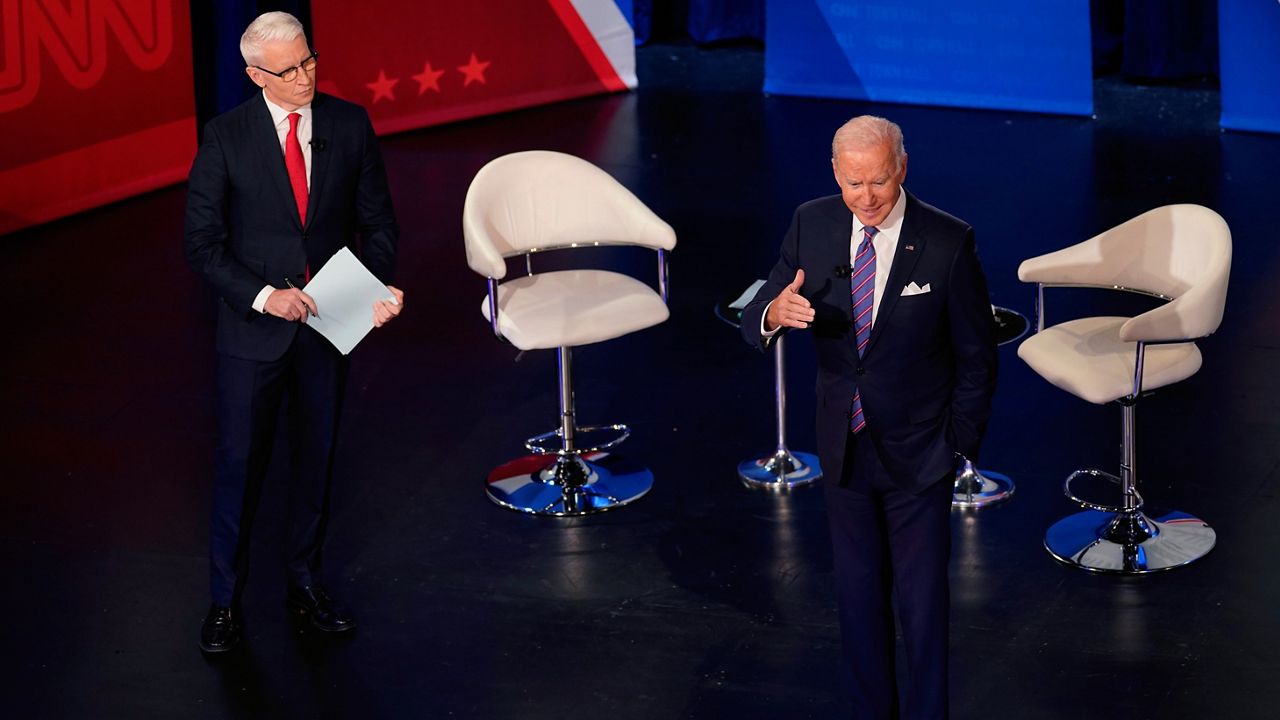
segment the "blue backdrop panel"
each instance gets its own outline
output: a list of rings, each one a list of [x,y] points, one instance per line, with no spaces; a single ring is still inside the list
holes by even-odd
[[[1092,79],[1089,4],[1078,0],[977,0],[960,4],[949,0],[767,0],[765,91],[771,93],[935,105],[1021,110],[1080,115],[1092,114]]]
[[[1221,126],[1230,129],[1280,132],[1280,11],[1280,2],[1256,0],[1219,0],[1219,36],[1230,41],[1220,43]]]
[[[690,37],[697,43],[702,44],[725,40],[746,39],[764,40],[764,0],[689,0],[688,29]]]

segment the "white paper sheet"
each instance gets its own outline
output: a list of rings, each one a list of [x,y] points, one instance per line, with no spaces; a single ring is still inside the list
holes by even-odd
[[[319,316],[308,318],[307,324],[326,338],[344,355],[348,354],[373,327],[373,304],[380,300],[394,301],[394,295],[345,247],[340,250],[314,275],[303,289],[315,302]]]

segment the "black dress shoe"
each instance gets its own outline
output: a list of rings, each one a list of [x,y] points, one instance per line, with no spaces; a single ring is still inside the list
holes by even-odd
[[[308,619],[314,627],[324,632],[337,633],[349,631],[355,628],[355,620],[334,608],[334,602],[320,585],[312,585],[303,587],[290,586],[287,597],[287,607],[290,611]]]
[[[200,640],[200,649],[207,653],[219,653],[228,651],[237,645],[241,638],[241,629],[238,614],[228,607],[212,605],[202,624]]]

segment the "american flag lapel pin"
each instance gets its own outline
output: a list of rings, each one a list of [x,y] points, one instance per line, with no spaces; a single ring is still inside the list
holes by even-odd
[[[904,246],[907,251],[914,251],[915,249],[914,245],[912,244],[908,244]]]

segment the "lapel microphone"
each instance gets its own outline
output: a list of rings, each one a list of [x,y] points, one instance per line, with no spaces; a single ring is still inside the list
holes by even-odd
[[[327,147],[327,140],[323,139],[317,139],[313,138],[309,143],[315,151],[325,151]]]
[[[852,274],[852,267],[850,264],[836,265],[834,271],[836,278],[849,278]]]

